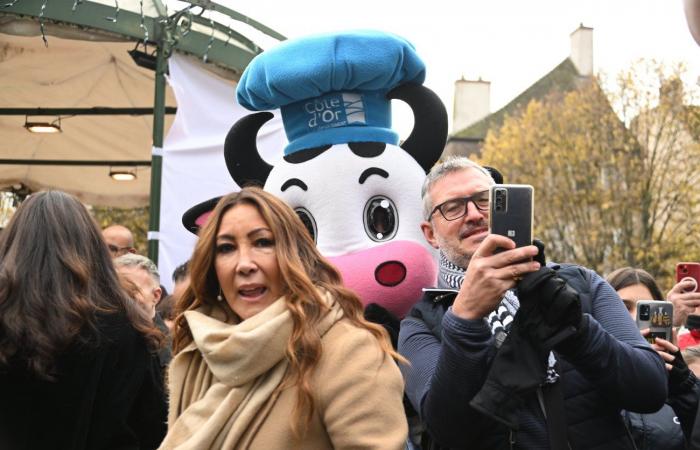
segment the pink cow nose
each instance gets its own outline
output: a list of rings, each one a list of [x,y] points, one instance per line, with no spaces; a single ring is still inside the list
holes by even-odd
[[[390,287],[398,285],[405,279],[407,271],[405,265],[398,261],[388,261],[380,264],[375,270],[375,278],[378,283],[384,286]]]

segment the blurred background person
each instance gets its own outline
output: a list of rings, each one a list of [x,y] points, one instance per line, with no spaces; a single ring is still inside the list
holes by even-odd
[[[174,329],[175,309],[175,299],[173,295],[167,295],[157,304],[156,309],[156,313],[161,317],[163,322],[167,326],[169,334],[171,337]]]
[[[0,409],[0,448],[17,450],[28,449],[151,449],[157,447],[165,433],[166,403],[160,374],[153,354],[163,338],[143,311],[129,299],[119,284],[109,252],[98,227],[83,205],[73,197],[57,190],[32,195],[19,207],[0,240]]]
[[[363,306],[355,294],[343,287],[339,272],[320,255],[305,227],[294,211],[279,199],[257,188],[245,188],[223,198],[200,233],[190,264],[190,284],[179,302],[174,343],[176,354],[169,372],[170,404],[168,433],[161,448],[243,448],[266,449],[298,448],[319,450],[338,448],[404,449],[408,431],[402,403],[403,384],[400,372],[392,357],[400,358],[393,350],[384,329],[363,319]]]
[[[105,241],[113,258],[121,256],[127,253],[136,253],[133,236],[129,229],[121,225],[115,224],[116,225],[111,225],[102,230],[102,234]]]
[[[690,438],[697,411],[700,392],[697,379],[684,360],[679,348],[673,343],[657,337],[655,342],[652,346],[664,360],[668,375],[668,398],[663,408],[652,414],[641,414],[627,411],[623,412],[637,448],[650,448],[662,450],[684,450]],[[637,302],[641,300],[664,300],[661,290],[653,277],[642,269],[625,267],[616,270],[609,275],[606,280],[615,289],[629,311],[632,318],[636,321]],[[642,330],[643,335],[647,335],[649,330]]]
[[[683,358],[690,370],[694,373],[696,377],[700,377],[700,346],[691,346],[693,347],[688,347],[682,350]]]
[[[176,300],[180,298],[186,289],[189,285],[190,279],[189,271],[188,267],[189,261],[187,261],[180,265],[173,271],[172,276],[173,286],[173,290],[172,294]]]
[[[114,264],[120,277],[128,280],[136,286],[139,292],[134,294],[132,298],[138,302],[145,310],[154,323],[166,337],[166,344],[160,349],[158,354],[161,367],[165,369],[172,359],[172,340],[169,329],[161,315],[157,312],[156,308],[163,294],[163,289],[160,284],[160,275],[157,266],[148,258],[142,255],[131,253],[127,253],[114,259]]]

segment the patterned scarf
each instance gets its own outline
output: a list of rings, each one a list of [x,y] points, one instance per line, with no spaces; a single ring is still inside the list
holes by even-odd
[[[499,348],[505,339],[520,305],[514,290],[511,289],[506,291],[499,305],[496,310],[489,314],[486,320],[490,327],[495,339],[497,348]],[[460,289],[464,279],[465,270],[449,261],[444,254],[440,251],[440,265],[439,272],[438,287],[458,290]],[[556,361],[554,354],[550,352],[548,360],[548,364],[547,375],[545,381],[546,385],[558,381],[559,375],[554,368]]]

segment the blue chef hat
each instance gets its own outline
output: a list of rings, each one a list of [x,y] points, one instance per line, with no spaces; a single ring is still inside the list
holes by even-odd
[[[237,88],[237,97],[240,104],[248,109],[258,111],[280,108],[289,144],[285,150],[285,156],[298,150],[332,144],[369,141],[398,145],[398,134],[391,129],[391,107],[386,95],[392,88],[405,83],[422,84],[425,78],[425,66],[409,42],[399,36],[370,30],[318,35],[286,41],[254,58],[243,73]]]

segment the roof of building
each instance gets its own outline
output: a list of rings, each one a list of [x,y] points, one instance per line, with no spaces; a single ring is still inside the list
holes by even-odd
[[[569,57],[565,60],[506,105],[497,111],[472,124],[461,130],[454,133],[450,138],[463,139],[472,139],[483,140],[490,129],[494,127],[500,127],[505,119],[506,115],[513,115],[520,109],[526,106],[531,100],[544,98],[549,93],[555,90],[562,92],[567,92],[576,88],[578,82],[582,77]]]

